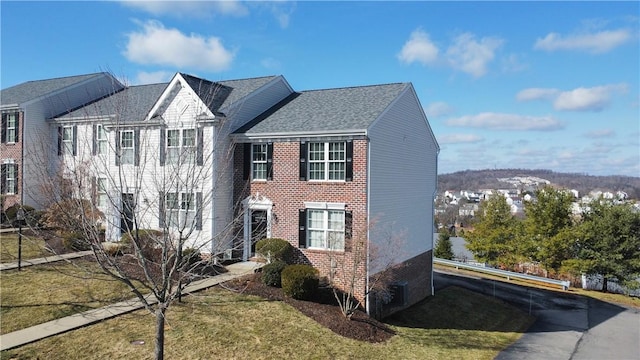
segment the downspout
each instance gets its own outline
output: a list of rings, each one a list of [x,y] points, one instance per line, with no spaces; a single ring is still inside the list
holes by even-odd
[[[216,256],[215,252],[216,248],[216,233],[215,204],[215,196],[217,189],[216,185],[217,173],[217,144],[216,142],[218,139],[217,133],[218,127],[217,128],[218,123],[213,121],[212,128],[212,157],[211,155],[212,163],[212,168],[211,172],[212,176],[211,191],[210,207],[211,229],[210,237],[211,241],[210,248],[212,256]],[[202,144],[203,151],[204,153],[204,144]],[[215,116],[212,117],[215,119]],[[203,138],[204,141],[204,135]]]
[[[366,209],[366,230],[367,234],[366,249],[365,279],[366,303],[366,311],[367,315],[371,316],[371,301],[369,285],[370,266],[370,228],[369,224],[370,216],[370,194],[371,178],[370,174],[371,168],[370,164],[371,158],[371,153],[369,137],[366,135],[367,143],[367,149],[366,172],[367,176],[366,187],[366,196],[367,200]]]

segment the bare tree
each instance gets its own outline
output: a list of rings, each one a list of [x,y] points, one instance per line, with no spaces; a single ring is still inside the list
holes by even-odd
[[[374,220],[362,229],[354,229],[346,237],[331,235],[329,239],[330,249],[339,248],[344,245],[344,251],[327,251],[327,258],[330,269],[328,279],[335,298],[342,313],[347,319],[351,319],[354,313],[363,306],[365,300],[369,297],[376,297],[375,301],[387,301],[391,296],[389,288],[394,279],[394,270],[400,266],[396,264],[404,235],[392,233],[391,229],[382,230]],[[378,238],[382,240],[376,245],[369,238],[369,234],[376,231],[380,231]]]
[[[216,270],[215,261],[218,255],[233,249],[238,220],[231,211],[213,216],[212,207],[233,209],[230,190],[233,145],[229,142],[227,118],[210,107],[224,101],[226,87],[208,82],[199,84],[197,100],[182,93],[184,86],[176,86],[164,104],[154,107],[152,115],[141,114],[140,109],[146,105],[138,92],[155,90],[130,87],[112,96],[58,118],[51,141],[33,141],[41,149],[34,149],[32,157],[38,157],[41,184],[38,193],[47,209],[48,219],[55,219],[59,227],[81,233],[85,245],[92,251],[102,271],[127,285],[144,306],[156,318],[155,359],[164,358],[164,331],[167,311],[172,303],[181,297],[186,286],[194,280]]]

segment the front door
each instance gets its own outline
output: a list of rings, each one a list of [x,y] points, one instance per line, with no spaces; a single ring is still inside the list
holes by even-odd
[[[135,205],[134,198],[134,194],[128,193],[122,193],[121,196],[122,201],[121,206],[121,218],[120,223],[121,235],[132,230],[134,222],[133,223]]]
[[[267,210],[252,210],[251,213],[251,254],[255,253],[255,246],[256,242],[267,237]]]

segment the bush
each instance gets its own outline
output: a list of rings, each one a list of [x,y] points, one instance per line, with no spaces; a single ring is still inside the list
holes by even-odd
[[[104,251],[106,255],[113,257],[123,255],[124,251],[127,247],[127,245],[119,242],[103,242],[102,245],[103,251]]]
[[[283,239],[275,238],[264,238],[266,239],[259,240],[256,244],[256,253],[265,258],[269,262],[278,261],[282,261],[286,263],[289,263],[293,253],[293,248],[291,244],[287,241]]]
[[[3,220],[8,222],[13,225],[17,226],[17,213],[20,206],[24,211],[25,215],[25,219],[22,225],[33,225],[35,226],[40,215],[40,212],[36,212],[34,208],[30,206],[26,205],[14,204],[5,210]]]
[[[150,260],[154,259],[156,251],[158,247],[157,244],[162,242],[164,235],[162,231],[149,229],[141,229],[125,233],[121,237],[121,243],[125,244],[134,254],[136,250],[134,243],[137,233],[137,242],[143,257]]]
[[[63,234],[63,238],[62,242],[64,247],[69,250],[76,251],[85,251],[91,249],[91,243],[86,239],[82,233],[76,232],[68,232]]]
[[[281,279],[281,274],[284,269],[287,265],[284,261],[277,260],[273,262],[266,265],[262,268],[262,282],[266,285],[274,287],[281,287],[282,282]]]
[[[184,248],[182,251],[182,263],[186,266],[187,270],[191,268],[202,260],[201,254],[198,249],[194,248]]]
[[[309,265],[291,265],[284,268],[281,275],[282,286],[284,294],[295,299],[304,300],[308,300],[312,298],[318,289],[319,283],[318,270]]]

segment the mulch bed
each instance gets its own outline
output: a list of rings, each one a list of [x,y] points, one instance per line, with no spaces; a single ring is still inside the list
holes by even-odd
[[[356,340],[377,343],[383,342],[394,336],[395,332],[385,324],[370,317],[364,312],[359,310],[349,320],[343,316],[334,298],[332,292],[328,289],[321,289],[315,301],[308,301],[298,300],[285,296],[282,289],[265,285],[261,281],[259,272],[230,282],[225,285],[243,293],[262,297],[268,300],[281,301],[288,304],[325,327],[342,336]]]

